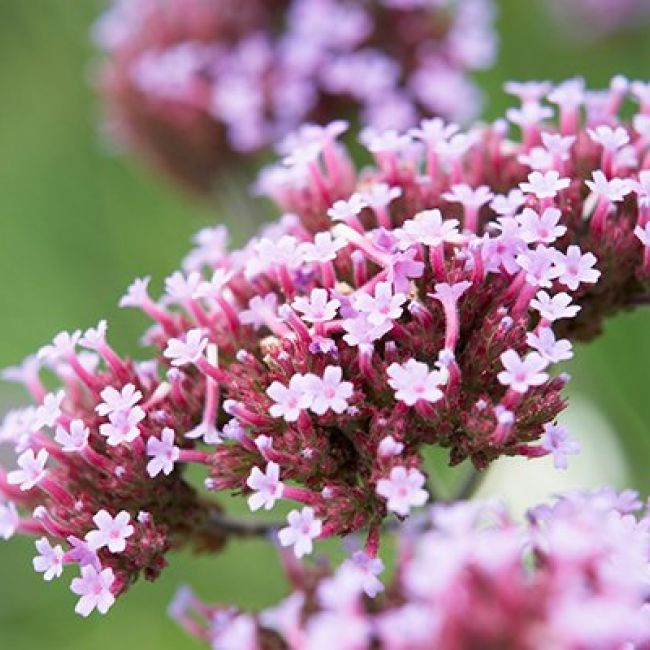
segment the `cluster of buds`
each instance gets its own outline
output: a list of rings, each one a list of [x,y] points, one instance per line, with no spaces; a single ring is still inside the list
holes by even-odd
[[[553,0],[547,4],[553,15],[563,27],[570,27],[572,35],[587,40],[622,31],[633,29],[641,23],[650,21],[650,4],[645,0]]]
[[[618,650],[624,647],[646,647],[650,642],[650,613],[647,608],[647,580],[650,568],[649,541],[650,519],[646,511],[639,517],[633,513],[643,507],[633,492],[616,493],[607,489],[596,492],[567,494],[551,505],[537,506],[528,512],[526,524],[517,524],[499,504],[463,501],[449,506],[434,506],[420,522],[402,535],[397,555],[395,577],[386,590],[378,578],[384,565],[360,551],[333,572],[291,565],[287,568],[293,592],[278,605],[254,615],[227,607],[206,605],[186,587],[179,591],[168,613],[190,633],[216,649],[271,650],[279,647],[294,650],[423,650],[436,647],[453,650],[550,648]]]
[[[409,133],[366,131],[362,136],[377,164],[358,173],[337,137],[346,129],[343,123],[301,129],[283,166],[264,172],[259,188],[275,197],[286,214],[240,250],[227,252],[224,228],[201,230],[182,268],[166,279],[164,297],[157,302],[148,294],[148,279],[134,281],[120,305],[142,309],[154,322],[144,339],[159,352],[156,360],[137,364],[120,359],[105,341],[105,327],[57,336],[52,345],[8,375],[27,384],[39,406],[7,416],[1,436],[15,445],[19,468],[2,477],[4,533],[43,531],[73,546],[55,557],[75,558],[85,572],[110,570],[116,594],[142,572],[154,578],[166,549],[184,541],[219,544],[218,507],[199,498],[181,477],[188,463],[204,466],[207,490],[247,494],[251,510],[270,509],[281,499],[299,504],[277,532],[278,542],[300,557],[311,552],[314,540],[367,529],[366,556],[376,560],[382,523],[390,513],[402,519],[428,499],[421,452],[428,446],[448,447],[452,465],[468,459],[480,471],[503,454],[534,458],[551,454],[560,468],[579,446],[556,421],[567,376],[549,374],[550,365],[572,357],[570,338],[593,336],[605,315],[644,299],[650,264],[650,170],[650,85],[631,84],[642,108],[629,124],[616,118],[629,83],[617,77],[606,93],[587,93],[578,79],[551,88],[545,83],[509,84],[523,104],[507,114],[523,130],[521,141],[507,140],[507,121],[465,132],[434,118]],[[38,377],[42,361],[59,373],[66,389],[47,394]],[[560,106],[559,126],[554,125],[545,98]],[[95,530],[120,543],[97,547]],[[589,106],[583,129],[581,105]]]
[[[492,0],[372,0],[360,3],[349,0],[246,0],[116,0],[95,27],[95,37],[106,56],[97,82],[105,101],[112,134],[194,191],[211,191],[216,175],[233,164],[234,155],[254,152],[273,144],[306,120],[327,121],[342,115],[381,127],[405,128],[414,124],[423,112],[458,120],[472,119],[481,105],[480,93],[468,76],[470,71],[491,65],[496,50]]]

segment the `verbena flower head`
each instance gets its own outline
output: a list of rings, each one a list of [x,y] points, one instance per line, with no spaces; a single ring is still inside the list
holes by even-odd
[[[571,27],[571,36],[587,40],[603,37],[617,32],[633,30],[650,19],[650,5],[644,0],[553,0],[545,4],[551,11],[554,17],[563,28]]]
[[[521,139],[507,139],[507,123],[476,127],[466,134],[441,122],[410,133],[367,131],[362,135],[376,162],[357,173],[343,146],[328,141],[306,156],[290,155],[285,165],[264,173],[259,186],[279,203],[284,215],[241,249],[227,252],[223,228],[201,230],[182,270],[169,277],[160,301],[148,295],[148,279],[135,280],[120,304],[143,310],[154,322],[144,338],[157,352],[156,359],[137,364],[119,357],[107,343],[105,326],[58,337],[39,356],[67,387],[48,394],[33,358],[4,374],[27,385],[38,405],[6,417],[0,439],[15,445],[17,461],[0,485],[9,504],[2,511],[3,537],[18,531],[48,532],[76,563],[113,571],[115,595],[142,573],[153,578],[163,566],[165,550],[183,543],[218,546],[225,532],[213,526],[219,506],[199,496],[182,478],[187,464],[202,465],[208,490],[244,493],[252,510],[271,509],[281,499],[297,504],[280,530],[279,542],[299,557],[309,552],[317,539],[368,529],[368,548],[376,550],[378,530],[387,516],[405,517],[427,499],[422,452],[430,446],[448,448],[452,465],[468,460],[481,470],[504,454],[534,458],[550,454],[561,469],[580,447],[555,420],[565,403],[561,393],[568,376],[555,374],[553,365],[571,356],[571,339],[594,336],[606,316],[645,298],[650,257],[642,236],[648,221],[650,176],[644,169],[650,142],[644,126],[650,107],[644,102],[630,124],[619,120],[615,109],[624,100],[619,79],[607,93],[606,107],[589,105],[586,129],[581,122],[584,88],[574,79],[559,86],[510,84],[510,91],[541,104],[544,95],[560,107],[559,123],[526,121]],[[122,517],[114,545],[91,550],[86,536],[99,528],[95,517]],[[549,169],[531,171],[521,155],[544,145],[554,161]],[[440,139],[420,141],[422,133],[436,130]],[[91,359],[78,347],[91,348]]]
[[[624,647],[645,647],[650,641],[650,614],[646,606],[649,571],[649,522],[647,513],[632,514],[641,507],[634,494],[605,490],[589,493],[573,493],[529,511],[525,525],[515,522],[503,507],[493,503],[465,502],[432,508],[418,529],[403,534],[394,577],[384,596],[378,577],[383,568],[381,561],[358,553],[328,576],[312,568],[291,567],[292,593],[276,606],[254,614],[206,604],[185,588],[170,609],[170,615],[192,634],[214,646],[263,650],[279,647],[354,650],[423,650],[434,647],[467,650],[478,648],[520,649],[527,648],[597,648],[615,650]]]
[[[468,72],[491,65],[496,49],[492,0],[442,0],[419,2],[328,0],[185,0],[116,0],[95,25],[94,36],[105,55],[98,81],[105,102],[111,134],[195,191],[210,191],[216,174],[233,166],[235,154],[254,152],[273,144],[307,120],[327,121],[343,116],[382,128],[404,128],[414,125],[421,114],[431,113],[466,122],[478,113],[482,99]]]

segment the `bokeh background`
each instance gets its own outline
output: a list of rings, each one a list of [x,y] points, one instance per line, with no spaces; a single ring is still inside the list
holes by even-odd
[[[230,225],[236,245],[248,237],[250,220],[239,205],[228,212],[199,206],[125,158],[110,154],[98,133],[98,111],[90,87],[93,53],[88,36],[89,26],[101,8],[101,2],[66,0],[0,0],[0,351],[0,367],[17,362],[61,330],[94,325],[101,318],[109,318],[111,341],[117,348],[138,355],[137,339],[147,323],[135,310],[119,311],[115,302],[134,276],[150,274],[161,283],[188,249],[190,235],[203,225],[219,220]],[[97,616],[82,622],[73,613],[74,596],[68,591],[66,579],[47,585],[31,569],[32,541],[16,538],[0,547],[0,648],[71,650],[197,647],[165,617],[165,608],[178,584],[188,582],[206,598],[262,607],[283,594],[283,584],[273,551],[259,542],[234,543],[218,558],[197,558],[180,554],[171,558],[171,566],[155,585],[139,584],[114,607],[108,620]],[[564,368],[574,376],[570,391],[573,403],[567,418],[586,451],[567,476],[549,472],[547,466],[510,460],[489,479],[485,492],[504,494],[519,504],[539,493],[548,493],[568,485],[595,485],[610,482],[650,492],[650,388],[648,384],[650,356],[650,310],[624,315],[608,322],[605,334],[589,347],[577,349],[577,358]],[[543,1],[500,0],[499,26],[501,47],[498,66],[478,78],[489,98],[485,117],[500,116],[509,101],[500,91],[504,80],[544,78],[558,80],[579,73],[593,86],[605,85],[616,72],[642,79],[650,78],[650,25],[595,41],[577,39],[553,25],[542,8]],[[0,387],[0,412],[26,397],[12,386]],[[247,209],[264,213],[265,207],[253,205]]]

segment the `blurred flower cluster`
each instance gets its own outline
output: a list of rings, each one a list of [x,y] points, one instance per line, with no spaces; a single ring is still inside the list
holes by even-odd
[[[618,77],[602,92],[587,91],[579,78],[553,86],[545,82],[509,83],[507,89],[522,101],[501,121],[464,130],[437,117],[408,132],[367,128],[359,136],[375,163],[358,170],[339,138],[348,125],[306,126],[284,142],[285,159],[262,173],[257,188],[277,202],[283,215],[240,250],[227,251],[227,232],[221,226],[200,231],[182,269],[167,278],[162,299],[150,298],[147,278],[135,280],[119,304],[143,310],[153,321],[143,340],[156,351],[152,358],[138,363],[121,357],[107,342],[105,321],[85,331],[63,332],[4,378],[25,383],[37,405],[8,413],[0,430],[0,440],[16,449],[16,468],[0,474],[0,534],[7,539],[17,532],[40,535],[34,567],[50,581],[68,564],[78,565],[80,575],[71,582],[79,613],[102,612],[141,575],[153,580],[164,566],[167,550],[183,545],[217,551],[230,534],[270,534],[298,558],[312,552],[314,540],[364,531],[367,536],[360,563],[376,574],[380,536],[390,514],[402,520],[430,497],[422,453],[431,446],[449,448],[451,465],[468,459],[480,472],[501,455],[552,456],[560,469],[580,447],[556,421],[567,376],[548,373],[552,365],[572,357],[571,340],[597,335],[605,316],[646,301],[650,255],[650,85]],[[511,523],[502,523],[495,548],[483,559],[481,535],[451,541],[462,565],[479,553],[481,571],[506,571],[509,578],[489,589],[512,588],[517,621],[526,635],[540,618],[555,635],[555,592],[567,577],[534,546],[540,563],[539,588],[524,579]],[[230,521],[216,504],[190,485],[184,475],[189,464],[203,467],[206,489],[246,494],[251,511],[272,509],[280,499],[297,504],[283,524],[258,526]],[[441,612],[436,617],[451,647],[471,647],[467,618]],[[626,615],[638,609],[637,584],[611,597]],[[617,116],[629,95],[640,106],[629,121]],[[480,570],[462,589],[485,589]],[[426,535],[416,548],[437,548],[437,534]],[[425,571],[444,587],[445,554],[437,572]],[[593,607],[611,607],[593,584]],[[341,574],[356,609],[356,590],[346,571]],[[589,572],[580,554],[575,570],[582,582]],[[409,582],[399,604],[420,596]],[[253,635],[257,623],[245,617],[235,619]],[[542,597],[548,598],[548,609],[527,612]],[[404,615],[423,615],[415,600]],[[369,635],[368,621],[361,618],[359,634]],[[49,392],[52,373],[63,387]],[[567,591],[567,609],[575,605],[574,591]]]
[[[597,648],[604,650],[647,647],[650,642],[650,613],[646,606],[649,571],[649,522],[645,509],[640,518],[632,514],[642,508],[635,493],[604,490],[591,493],[570,493],[550,504],[531,508],[523,525],[513,520],[499,503],[463,502],[433,507],[401,534],[393,579],[385,590],[377,576],[383,571],[382,562],[358,551],[334,572],[287,563],[287,573],[293,592],[276,606],[254,615],[229,607],[206,605],[187,588],[180,590],[170,608],[170,615],[192,634],[217,649],[270,650],[281,647],[296,650],[404,650],[492,648],[496,649],[557,648],[568,649]]]
[[[645,0],[552,0],[544,3],[558,23],[564,28],[568,27],[573,38],[588,40],[623,31],[628,31],[635,28],[641,23],[650,20],[650,4]]]
[[[490,66],[496,53],[492,0],[245,0],[116,0],[95,26],[95,39],[105,54],[96,80],[105,101],[111,139],[138,151],[177,180],[196,191],[209,192],[217,175],[244,161],[242,156],[268,147],[309,119],[323,123],[342,116],[380,128],[405,128],[413,125],[423,113],[464,121],[475,117],[481,106],[481,96],[468,72]]]

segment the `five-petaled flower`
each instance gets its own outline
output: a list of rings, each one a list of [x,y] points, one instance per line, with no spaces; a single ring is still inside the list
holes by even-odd
[[[505,370],[498,374],[498,379],[501,384],[509,386],[511,390],[522,394],[527,392],[529,388],[541,385],[547,381],[550,376],[544,371],[548,365],[548,361],[536,352],[530,352],[523,358],[518,355],[514,350],[508,350],[501,355],[501,361]]]
[[[578,454],[581,448],[579,442],[572,438],[566,428],[548,422],[544,427],[544,433],[541,439],[541,447],[553,455],[554,464],[557,469],[567,469],[567,456]]]
[[[33,566],[35,571],[42,573],[44,580],[49,582],[56,577],[60,577],[63,571],[64,555],[64,551],[60,545],[52,546],[49,540],[45,536],[34,543],[39,554],[33,560]]]
[[[151,458],[147,465],[147,471],[150,477],[154,478],[162,472],[165,476],[170,475],[174,468],[174,463],[180,458],[180,449],[175,444],[175,432],[170,428],[167,427],[162,430],[160,439],[151,436],[147,441],[147,453]]]
[[[89,531],[86,535],[85,539],[91,549],[96,551],[102,548],[107,547],[110,552],[115,554],[124,552],[126,545],[126,541],[134,532],[134,527],[129,523],[131,519],[129,513],[123,510],[113,517],[105,510],[101,510],[94,515],[93,520],[98,529]]]
[[[419,362],[414,359],[409,359],[405,364],[394,363],[387,368],[388,383],[394,390],[396,399],[403,402],[409,406],[414,406],[419,399],[429,402],[437,402],[444,396],[440,387],[447,383],[448,373],[444,370],[430,370],[426,363]]]
[[[46,474],[45,466],[49,456],[48,452],[44,449],[40,449],[35,456],[34,450],[30,448],[24,451],[18,458],[17,462],[20,469],[9,472],[7,476],[8,483],[12,485],[19,485],[22,491],[30,490],[42,480]]]
[[[246,482],[247,486],[255,492],[248,499],[248,503],[251,511],[255,511],[263,507],[267,510],[272,509],[276,501],[282,497],[284,485],[280,480],[280,468],[278,464],[274,462],[269,462],[264,473],[257,466],[253,467],[249,476]]]
[[[282,546],[292,546],[296,557],[300,558],[311,553],[313,549],[313,540],[319,537],[322,531],[322,521],[316,518],[313,507],[305,506],[301,511],[293,510],[287,515],[288,526],[278,531],[278,538]]]
[[[111,568],[99,570],[89,563],[81,567],[81,576],[73,579],[71,585],[72,592],[81,597],[74,610],[83,617],[87,617],[96,609],[102,614],[106,613],[116,601],[111,589],[116,578]]]
[[[383,478],[377,481],[376,491],[378,495],[386,499],[386,506],[388,510],[404,517],[410,513],[411,508],[423,506],[428,499],[428,493],[423,487],[426,482],[425,476],[418,470],[414,468],[408,469],[402,466],[392,467],[389,478]]]

